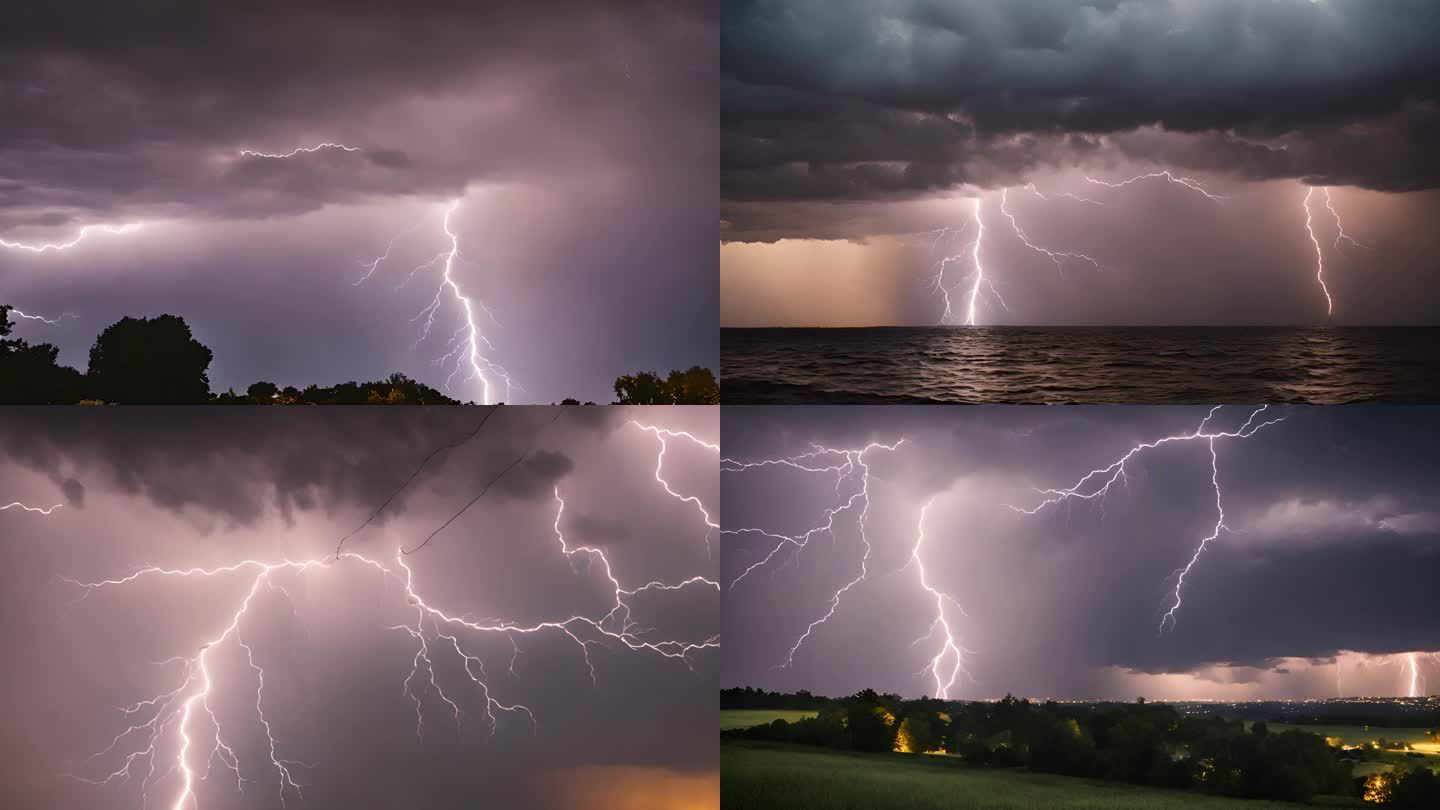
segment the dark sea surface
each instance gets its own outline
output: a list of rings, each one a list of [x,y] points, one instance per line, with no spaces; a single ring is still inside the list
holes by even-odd
[[[807,328],[721,329],[722,403],[866,403],[889,402],[1044,403],[1245,403],[1440,402],[1440,327],[885,327],[877,328]]]

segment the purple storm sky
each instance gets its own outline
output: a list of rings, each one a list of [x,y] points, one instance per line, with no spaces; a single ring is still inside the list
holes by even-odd
[[[4,759],[0,805],[79,808],[139,807],[147,761],[137,763],[133,782],[96,786],[66,776],[102,777],[124,763],[116,752],[92,760],[128,723],[118,708],[180,686],[186,666],[166,659],[190,656],[221,632],[254,578],[245,572],[205,578],[154,576],[91,591],[72,583],[119,578],[145,567],[225,566],[243,560],[332,559],[337,542],[385,502],[430,451],[475,431],[483,409],[357,410],[107,410],[11,409],[0,421],[0,500],[62,506],[48,516],[14,509],[0,511],[0,641],[7,652],[0,698],[14,746]],[[501,711],[492,736],[481,689],[469,683],[448,641],[429,640],[437,684],[462,712],[459,724],[421,668],[416,683],[424,720],[404,690],[418,642],[398,625],[416,622],[400,580],[343,560],[305,573],[278,573],[258,591],[234,638],[209,648],[215,712],[238,759],[245,792],[218,758],[197,791],[202,807],[276,807],[279,784],[254,711],[257,683],[237,642],[247,643],[265,674],[265,710],[282,758],[311,765],[294,771],[309,806],[469,808],[481,804],[546,807],[715,807],[716,651],[699,649],[683,661],[609,642],[589,646],[593,684],[579,646],[559,630],[515,635],[454,630],[500,701],[530,706],[537,724]],[[557,486],[566,502],[560,526],[570,544],[601,547],[625,587],[716,575],[704,520],[696,507],[669,495],[655,477],[660,443],[630,418],[716,441],[719,411],[706,408],[508,409],[495,413],[474,438],[438,455],[345,549],[395,566],[396,547],[412,547],[454,515],[524,450],[530,453],[469,509],[406,562],[425,602],[472,621],[535,622],[606,613],[612,589],[599,563],[585,553],[566,559],[555,536]],[[632,597],[633,619],[653,639],[705,640],[719,631],[717,590],[702,585]],[[716,450],[672,437],[662,468],[670,486],[714,512],[718,496]],[[160,745],[149,805],[170,806],[177,794],[174,724]],[[197,713],[191,764],[200,770],[210,732]]]
[[[1440,166],[1432,145],[1440,133],[1440,56],[1431,45],[1440,26],[1440,8],[1424,0],[1372,3],[1363,0],[996,2],[985,0],[754,0],[724,4],[721,23],[722,326],[825,326],[962,323],[968,312],[944,318],[944,297],[932,289],[937,260],[955,255],[942,284],[963,298],[974,270],[975,199],[986,231],[979,250],[985,281],[974,321],[983,324],[1432,324],[1440,322],[1440,288],[1433,259],[1440,247]],[[1117,188],[1103,186],[1167,170],[1201,188],[1157,176]],[[1055,259],[1036,249],[1089,256]]]
[[[810,452],[813,444],[844,448],[905,439],[897,449],[869,451],[868,577],[851,588],[784,667],[788,650],[812,622],[824,616],[836,591],[859,574],[865,547],[858,530],[862,501],[835,517],[835,531],[818,533],[802,550],[762,533],[725,534],[722,570],[724,633],[722,684],[845,696],[866,687],[913,696],[938,693],[927,667],[944,634],[925,635],[935,619],[935,598],[922,589],[913,552],[921,508],[930,499],[920,557],[929,585],[957,600],[946,612],[971,677],[958,680],[948,697],[1163,698],[1287,698],[1411,694],[1410,653],[1415,653],[1414,692],[1440,691],[1440,618],[1432,584],[1440,573],[1439,408],[1366,406],[1270,408],[1256,421],[1284,417],[1247,437],[1215,440],[1227,530],[1210,542],[1185,579],[1182,605],[1162,633],[1159,628],[1181,570],[1217,522],[1206,441],[1175,442],[1136,455],[1104,499],[1064,501],[1030,516],[1007,508],[1033,509],[1045,497],[1036,490],[1069,488],[1089,470],[1108,466],[1136,444],[1195,430],[1209,409],[1177,406],[965,407],[726,407],[723,457],[743,463]],[[775,465],[722,474],[723,530],[752,528],[790,537],[825,522],[823,512],[857,493],[859,479]],[[1235,433],[1254,409],[1227,405],[1207,427]],[[731,587],[741,574],[779,545],[787,549]]]
[[[464,321],[460,304],[445,290],[429,337],[417,343],[441,280],[438,268],[410,272],[450,246],[441,225],[446,204],[461,200],[452,220],[461,253],[453,275],[466,295],[489,310],[473,313],[494,348],[485,350],[519,385],[510,402],[553,402],[566,397],[608,402],[616,375],[716,363],[717,18],[708,2],[465,3],[436,0],[406,4],[363,2],[251,3],[242,10],[160,3],[52,3],[6,12],[0,48],[0,240],[30,244],[73,240],[85,226],[142,224],[120,235],[97,230],[63,253],[0,249],[0,301],[62,322],[21,321],[22,336],[62,346],[61,361],[84,369],[95,334],[124,315],[181,314],[216,355],[211,371],[213,391],[266,379],[282,385],[377,379],[397,369],[438,387],[448,379],[447,342]],[[276,154],[329,142],[346,145],[280,159],[241,155],[244,150]],[[480,400],[478,385],[457,379],[451,388],[461,400]],[[389,260],[356,284],[397,235]]]

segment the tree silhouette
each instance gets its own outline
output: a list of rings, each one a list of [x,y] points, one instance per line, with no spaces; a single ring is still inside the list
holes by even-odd
[[[691,404],[719,404],[719,386],[712,371],[700,366],[694,366],[685,371],[673,370],[663,379],[653,372],[645,372],[617,377],[613,387],[617,397],[616,404],[647,405]]]
[[[0,305],[0,403],[13,404],[60,404],[76,402],[83,397],[84,379],[77,370],[57,364],[58,347],[46,343],[34,344],[19,338],[8,338],[13,328],[9,316],[10,306]]]
[[[92,390],[106,401],[121,403],[174,404],[208,402],[210,397],[207,369],[213,357],[211,350],[193,338],[189,327],[183,319],[172,315],[163,315],[153,318],[123,318],[100,334],[90,352],[89,376]]]

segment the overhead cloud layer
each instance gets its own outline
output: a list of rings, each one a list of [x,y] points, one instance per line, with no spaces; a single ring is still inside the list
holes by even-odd
[[[717,591],[701,581],[666,591],[639,586],[714,577],[705,522],[697,507],[668,494],[654,476],[660,443],[630,418],[715,439],[717,409],[501,409],[476,430],[485,409],[361,409],[278,419],[247,409],[207,412],[201,420],[152,409],[95,412],[72,420],[59,411],[25,411],[8,418],[0,474],[1,500],[61,506],[47,514],[1,510],[0,639],[12,662],[0,683],[0,703],[14,732],[28,742],[0,772],[0,803],[16,806],[109,807],[172,804],[179,790],[177,719],[153,705],[127,716],[115,709],[182,686],[188,659],[203,652],[214,687],[186,727],[196,743],[187,761],[197,772],[206,767],[211,712],[231,753],[217,751],[196,791],[203,806],[271,807],[282,790],[293,807],[298,791],[283,787],[255,707],[259,687],[279,753],[314,806],[467,808],[489,801],[515,806],[573,806],[556,780],[581,779],[592,793],[643,805],[642,781],[696,807],[714,807],[715,649],[694,649],[683,660],[605,637],[584,621],[534,632],[478,630],[430,614],[423,621],[433,672],[417,656],[420,603],[480,625],[505,621],[527,627],[610,611],[615,587],[594,551],[566,555],[563,543],[600,549],[627,588],[628,619],[648,629],[644,643],[673,638],[703,642],[717,633]],[[715,451],[685,439],[672,439],[662,470],[674,489],[717,509]],[[122,585],[83,586],[145,569],[235,566],[248,559],[274,565],[315,560],[304,572],[285,567],[257,580],[255,564],[209,577],[146,573]],[[164,716],[153,775],[143,754],[125,777],[94,785],[147,745],[143,728],[93,760],[127,726],[152,719]],[[213,643],[253,586],[254,592],[235,634]],[[396,553],[433,534],[432,542],[410,555]],[[265,671],[261,687],[246,655]]]
[[[935,677],[924,670],[939,647],[934,598],[917,578],[957,600],[947,614],[971,677],[960,679],[949,697],[997,697],[1006,693],[1068,698],[1328,697],[1340,694],[1408,694],[1405,653],[1418,652],[1431,693],[1440,682],[1439,619],[1427,582],[1440,573],[1440,525],[1435,504],[1440,481],[1432,408],[1270,408],[1251,424],[1284,417],[1247,437],[1216,439],[1216,460],[1227,529],[1208,543],[1183,581],[1181,604],[1168,620],[1178,576],[1218,520],[1210,456],[1205,439],[1168,444],[1136,454],[1104,498],[1066,500],[1030,514],[1050,490],[1068,489],[1089,470],[1108,467],[1138,443],[1193,432],[1207,414],[1204,408],[1108,406],[1038,411],[1027,408],[810,408],[748,407],[724,414],[725,456],[744,462],[809,452],[813,444],[850,448],[905,439],[896,450],[873,449],[863,458],[871,474],[864,528],[871,546],[864,579],[844,593],[832,616],[814,627],[787,666],[777,668],[810,623],[826,615],[835,591],[858,575],[865,546],[859,534],[860,502],[837,515],[834,534],[817,533],[802,551],[760,533],[727,534],[722,575],[727,587],[779,544],[783,550],[726,591],[724,683],[847,695],[867,686],[908,695],[937,694]],[[859,485],[842,470],[816,473],[776,466],[724,473],[723,526],[795,535],[827,521],[822,510],[844,503]],[[1227,406],[1206,427],[1234,434],[1254,409]],[[922,551],[913,556],[927,502]],[[820,456],[805,463],[816,469],[838,459]]]
[[[978,324],[1416,325],[1440,321],[1440,292],[1431,258],[1439,247],[1427,223],[1440,215],[1440,161],[1431,145],[1440,137],[1440,58],[1430,44],[1440,30],[1440,8],[1423,0],[1109,1],[887,0],[883,2],[742,1],[724,4],[721,23],[722,326],[906,325],[968,322],[972,312],[947,310],[936,284],[959,296],[962,277],[984,264],[986,284],[972,321]],[[862,289],[824,269],[838,249],[814,240],[852,240],[846,266],[882,267]],[[737,249],[736,243],[778,243],[772,249]],[[967,250],[985,226],[978,259]],[[849,290],[850,304],[835,304],[836,290]]]
[[[0,190],[0,239],[26,243],[68,242],[86,225],[143,223],[124,237],[97,231],[69,256],[0,252],[0,297],[24,310],[76,313],[80,318],[31,338],[58,337],[70,360],[114,316],[171,311],[188,317],[217,355],[216,383],[242,386],[258,379],[328,384],[367,371],[371,380],[397,368],[425,378],[431,345],[409,351],[419,334],[410,319],[435,293],[429,274],[395,295],[410,268],[442,250],[439,212],[447,199],[463,200],[456,222],[467,264],[460,278],[494,312],[497,356],[525,388],[511,399],[602,398],[614,376],[648,366],[712,364],[714,293],[714,199],[693,190],[714,185],[717,138],[714,130],[716,19],[706,4],[569,2],[539,12],[525,3],[472,4],[437,0],[403,8],[378,2],[264,3],[238,8],[168,3],[54,3],[8,12],[0,39]],[[404,234],[390,267],[356,290],[366,262],[387,252],[387,239]],[[270,325],[296,351],[276,352],[256,345],[255,324]],[[343,146],[275,158],[327,142]],[[555,328],[560,310],[573,330]]]
[[[756,2],[726,3],[722,43],[726,197],[740,199],[858,198],[928,191],[963,184],[991,187],[1013,183],[1031,169],[1111,158],[1158,160],[1180,168],[1222,172],[1253,179],[1293,178],[1387,190],[1431,189],[1440,179],[1440,165],[1428,145],[1440,129],[1440,58],[1430,45],[1440,25],[1440,10],[1420,0],[1381,4],[1352,0],[1252,2],[992,2],[905,0],[881,3]]]

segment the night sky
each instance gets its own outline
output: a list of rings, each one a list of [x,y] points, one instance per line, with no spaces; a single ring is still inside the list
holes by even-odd
[[[959,254],[944,283],[964,291],[974,263],[967,246],[976,238],[972,198],[980,198],[985,233],[980,252],[987,282],[975,320],[985,324],[1432,324],[1440,322],[1440,287],[1433,258],[1440,245],[1433,223],[1440,215],[1440,163],[1433,145],[1440,136],[1440,7],[1426,0],[1109,1],[859,0],[740,0],[723,4],[721,57],[722,324],[727,326],[932,324],[942,322],[943,299],[926,284],[939,259]],[[1027,247],[999,207],[1008,187],[1007,209],[1033,246],[1095,259],[1051,258]],[[1168,170],[1223,200],[1160,177],[1112,188],[1101,185]],[[1317,242],[1334,313],[1317,281]],[[1315,243],[1307,232],[1304,199],[1310,189]],[[1354,242],[1340,239],[1331,207]],[[969,226],[962,236],[935,232]]]
[[[433,365],[464,316],[446,290],[430,337],[416,345],[441,279],[437,270],[409,272],[448,246],[440,220],[449,200],[461,200],[452,220],[463,260],[454,273],[465,294],[491,310],[474,316],[495,346],[491,355],[521,386],[508,401],[549,403],[568,397],[608,402],[616,375],[716,363],[717,17],[705,2],[565,3],[377,2],[248,3],[244,6],[145,2],[55,2],[5,10],[0,26],[0,240],[33,244],[73,240],[84,226],[142,224],[123,235],[94,230],[73,250],[40,254],[0,248],[0,302],[62,322],[21,321],[17,334],[62,346],[61,361],[84,369],[95,334],[124,315],[181,314],[214,353],[212,391],[267,380],[283,385],[378,379],[397,369],[439,388],[450,369]],[[276,155],[329,142],[348,145],[282,159],[241,156],[242,149]],[[355,284],[396,235],[390,259],[362,284]],[[479,387],[456,380],[453,392],[462,400],[480,400]]]
[[[787,667],[778,666],[809,623],[825,615],[834,592],[861,572],[860,501],[798,553],[783,552],[725,592],[722,684],[845,696],[867,687],[913,696],[938,693],[926,668],[940,635],[916,643],[935,619],[935,600],[921,589],[912,556],[921,507],[929,500],[921,558],[930,585],[954,598],[963,609],[947,613],[972,679],[961,679],[951,699],[1022,695],[1063,698],[1255,699],[1409,694],[1408,653],[1417,653],[1422,694],[1440,690],[1440,609],[1433,595],[1440,572],[1440,410],[1420,406],[1270,407],[1256,421],[1285,417],[1245,438],[1216,439],[1215,449],[1228,531],[1209,544],[1187,576],[1174,625],[1158,630],[1181,569],[1217,521],[1206,441],[1173,442],[1134,456],[1106,499],[1069,500],[1028,516],[1006,507],[1033,508],[1044,498],[1035,490],[1069,488],[1089,470],[1110,465],[1135,444],[1196,430],[1209,409],[1177,406],[1031,407],[726,407],[723,456],[743,463],[810,452],[813,443],[840,448],[905,439],[895,451],[872,450],[863,457],[870,468],[867,577],[844,594],[832,617],[815,629]],[[859,479],[774,466],[722,473],[723,529],[756,528],[793,536],[825,522],[822,512],[857,493]],[[754,533],[725,535],[721,583],[727,586],[782,541]],[[1227,405],[1207,427],[1235,433],[1254,409]]]
[[[186,665],[165,660],[196,655],[198,645],[218,634],[254,579],[246,573],[187,579],[158,576],[89,591],[75,584],[125,576],[144,567],[226,566],[243,559],[332,559],[336,543],[387,500],[431,451],[473,433],[484,409],[344,410],[8,410],[0,421],[0,503],[64,504],[48,516],[13,508],[1,511],[0,638],[7,652],[0,695],[11,745],[0,774],[6,806],[88,808],[139,807],[145,759],[131,784],[89,785],[66,776],[97,778],[124,764],[117,752],[87,761],[127,726],[119,708],[180,686]],[[458,733],[452,710],[416,676],[423,709],[423,741],[417,737],[417,708],[403,690],[418,644],[408,632],[389,627],[416,621],[399,580],[344,560],[303,574],[278,573],[258,589],[239,634],[265,672],[265,710],[283,759],[304,761],[294,770],[308,806],[357,808],[518,806],[582,808],[716,808],[716,652],[702,649],[684,661],[608,643],[590,646],[594,685],[577,644],[557,629],[528,635],[458,631],[460,643],[483,664],[496,700],[530,706],[537,723],[501,711],[491,737],[481,688],[469,685],[449,641],[429,639],[437,683],[463,712]],[[395,549],[414,546],[452,516],[522,452],[530,452],[461,517],[405,561],[425,602],[473,621],[535,621],[607,612],[611,589],[599,564],[583,553],[566,561],[555,535],[557,485],[566,504],[560,526],[571,544],[603,547],[626,588],[716,574],[697,507],[670,497],[654,477],[660,442],[629,418],[717,440],[718,412],[714,408],[580,409],[500,409],[472,439],[438,455],[346,549],[395,567]],[[246,782],[243,796],[219,758],[198,790],[202,807],[278,807],[278,784],[254,710],[256,680],[234,638],[209,650],[217,712]],[[718,631],[716,589],[702,585],[633,597],[633,618],[648,639],[708,640]],[[670,486],[714,512],[718,491],[715,450],[672,437],[662,470]],[[178,778],[163,778],[174,750],[174,736],[163,737],[149,806],[173,804]],[[210,736],[197,708],[192,764],[200,769]]]

